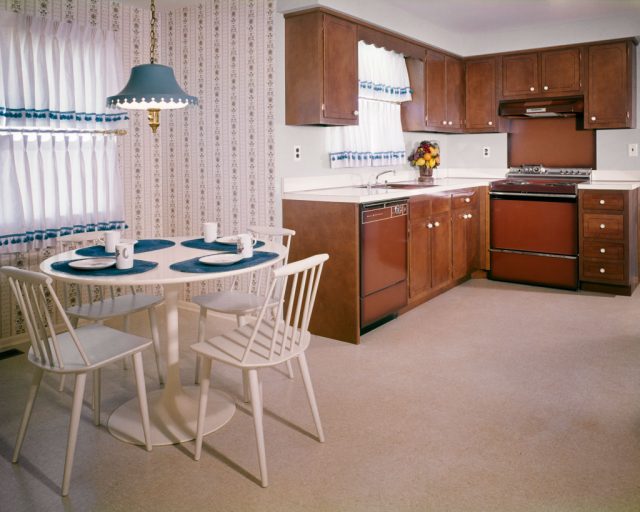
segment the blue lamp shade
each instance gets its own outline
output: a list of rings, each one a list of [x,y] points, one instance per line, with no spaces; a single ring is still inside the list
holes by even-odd
[[[177,83],[172,67],[153,63],[134,66],[128,82],[122,91],[118,94],[107,98],[107,106],[114,108],[149,110],[150,109],[176,109],[197,104],[197,98],[184,92]]]

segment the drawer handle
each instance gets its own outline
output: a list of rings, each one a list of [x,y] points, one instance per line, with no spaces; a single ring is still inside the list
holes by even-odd
[[[359,112],[360,111],[357,110],[353,111],[353,115],[356,116],[360,115],[359,114]]]
[[[432,229],[434,227],[432,223],[427,223],[427,225],[426,225],[428,229]]]
[[[591,116],[590,120],[592,121],[596,121],[596,116]]]
[[[469,220],[471,217],[472,219],[472,215],[470,212],[468,215]]]
[[[439,227],[440,225],[440,224],[437,220],[434,224],[435,227]]]
[[[603,199],[602,198],[599,202],[600,205],[604,205],[605,204],[605,200]]]
[[[549,90],[549,88],[546,84],[543,88],[545,91]]]
[[[447,123],[446,119],[445,121],[444,119],[442,122],[443,125],[446,125]]]
[[[470,197],[469,199],[468,197],[464,199],[465,203],[470,203],[471,199],[470,201]]]
[[[605,248],[601,248],[600,251],[600,253],[604,254],[606,253],[606,249]]]
[[[600,224],[600,229],[605,229],[606,225],[605,227],[605,224]]]
[[[493,125],[493,122],[492,121],[488,121],[488,125],[491,126]]]
[[[535,87],[532,86],[528,89],[532,92],[533,92],[535,91]]]
[[[600,268],[599,271],[600,269],[600,273],[604,274],[605,272],[605,268]]]

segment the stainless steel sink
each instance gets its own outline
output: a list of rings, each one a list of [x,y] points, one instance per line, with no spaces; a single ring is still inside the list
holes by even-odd
[[[381,189],[418,189],[431,187],[438,186],[435,184],[431,183],[409,182],[411,183],[403,182],[390,182],[392,183],[380,184],[375,184],[370,186],[370,188]],[[369,185],[362,185],[358,188],[369,188]]]

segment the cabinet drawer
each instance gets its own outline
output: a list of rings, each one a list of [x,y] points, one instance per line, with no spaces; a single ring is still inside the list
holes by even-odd
[[[431,196],[432,208],[432,213],[434,214],[446,212],[450,211],[450,206],[451,202],[449,193],[445,195],[437,195]]]
[[[582,278],[586,280],[609,281],[624,282],[624,261],[583,260],[583,267]]]
[[[423,219],[427,219],[431,214],[431,198],[427,196],[416,196],[409,199],[409,216],[411,221]]]
[[[451,207],[454,209],[471,208],[475,208],[478,203],[478,189],[467,189],[459,190],[452,192],[451,199]]]
[[[607,210],[624,211],[624,193],[617,191],[585,191],[582,195],[583,209],[588,210]]]
[[[583,234],[585,238],[607,239],[624,241],[624,218],[622,215],[608,214],[595,214],[585,213],[583,216]]]
[[[586,258],[602,260],[624,260],[625,248],[624,243],[619,243],[604,241],[599,241],[585,240],[583,246],[583,252],[582,256]]]

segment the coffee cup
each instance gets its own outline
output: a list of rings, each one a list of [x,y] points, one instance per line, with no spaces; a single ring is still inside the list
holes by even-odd
[[[104,231],[103,241],[104,239],[105,252],[110,253],[114,253],[116,250],[116,246],[120,241],[121,236],[121,232],[117,230]]]
[[[204,222],[203,225],[204,243],[214,243],[218,235],[217,234],[217,222]]]
[[[134,263],[134,244],[129,242],[130,243],[118,243],[115,248],[116,262],[116,267],[119,269],[129,269],[133,267]]]
[[[253,256],[253,246],[255,245],[256,241],[251,234],[238,234],[237,237],[237,253],[241,255],[244,258],[249,258]]]

